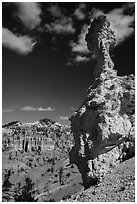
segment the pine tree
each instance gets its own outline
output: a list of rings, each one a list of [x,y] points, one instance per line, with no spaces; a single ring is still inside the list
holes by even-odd
[[[15,202],[35,202],[38,200],[35,200],[34,193],[35,195],[35,191],[33,189],[34,184],[30,178],[28,177],[27,176],[25,180],[26,184],[22,187],[21,187],[20,183],[17,188],[16,188],[14,192],[14,196]]]

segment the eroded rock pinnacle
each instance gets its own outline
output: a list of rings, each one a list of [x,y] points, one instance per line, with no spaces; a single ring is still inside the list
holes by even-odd
[[[97,62],[97,66],[96,66],[94,74],[96,78],[100,73],[101,73],[103,69],[113,69],[114,65],[114,64],[111,59],[109,52],[111,48],[115,46],[115,42],[116,42],[114,33],[110,28],[110,23],[106,18],[106,16],[102,15],[103,16],[99,16],[97,19],[95,18],[92,23],[88,33],[86,36],[87,45],[89,50],[95,54]]]
[[[85,188],[95,184],[114,166],[121,161],[133,156],[135,151],[134,140],[134,114],[135,108],[134,77],[133,75],[120,77],[117,76],[117,71],[113,69],[114,65],[109,54],[110,49],[115,45],[115,37],[114,33],[110,28],[110,24],[106,17],[107,16],[100,16],[93,20],[86,38],[87,44],[90,51],[95,54],[97,62],[94,73],[95,78],[93,83],[88,90],[84,101],[80,108],[71,116],[71,128],[74,136],[75,144],[70,153],[70,158],[71,162],[76,164],[82,176]]]

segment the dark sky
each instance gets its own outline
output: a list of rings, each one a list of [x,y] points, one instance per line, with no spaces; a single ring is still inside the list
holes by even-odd
[[[84,41],[84,37],[91,20],[98,15],[103,13],[107,15],[111,22],[112,26],[116,33],[117,45],[112,52],[112,57],[119,75],[126,75],[134,73],[135,51],[134,20],[134,4],[130,3],[74,3],[71,2],[67,3],[3,3],[3,38],[2,61],[2,96],[3,118],[3,124],[16,120],[23,122],[33,122],[43,118],[50,118],[62,124],[69,125],[67,118],[71,116],[75,109],[81,105],[87,89],[91,85],[93,78],[93,72],[95,63],[87,49]]]

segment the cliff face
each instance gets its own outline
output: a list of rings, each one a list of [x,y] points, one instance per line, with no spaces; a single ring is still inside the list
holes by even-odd
[[[68,152],[71,147],[73,143],[73,139],[70,135],[70,128],[66,126],[63,126],[55,122],[48,119],[42,119],[42,120],[32,123],[25,123],[23,124],[18,122],[13,122],[3,126],[3,134],[2,141],[3,151],[14,151],[22,153],[25,152],[27,153],[36,152],[42,153],[48,150],[52,151],[57,149]]]
[[[116,70],[113,70],[114,64],[111,59],[109,51],[115,44],[115,37],[114,33],[110,28],[110,24],[105,16],[100,16],[96,19],[94,19],[87,35],[86,36],[87,45],[90,51],[95,54],[97,62],[94,73],[94,81],[87,91],[86,96],[83,103],[79,109],[75,111],[71,118],[71,128],[74,136],[75,144],[70,153],[70,158],[71,162],[76,164],[82,176],[85,188],[97,183],[97,181],[109,171],[110,171],[113,166],[122,161],[134,155],[134,129],[135,127],[134,122],[135,116],[134,118],[135,107],[134,103],[135,99],[134,75],[118,77]]]

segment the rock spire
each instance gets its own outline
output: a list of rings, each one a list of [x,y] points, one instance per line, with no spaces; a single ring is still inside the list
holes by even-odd
[[[111,30],[109,21],[107,20],[106,16],[100,16],[93,20],[86,38],[88,49],[95,54],[97,62],[94,73],[94,81],[87,91],[86,96],[83,103],[79,109],[75,111],[75,112],[70,119],[71,123],[71,128],[74,136],[75,144],[70,153],[70,161],[76,164],[81,174],[85,188],[95,184],[118,163],[134,155],[135,148],[134,137],[134,127],[135,95],[134,77],[133,75],[118,77],[117,75],[117,71],[113,69],[114,65],[109,54],[110,49],[115,46],[115,36],[113,31]]]
[[[86,36],[87,45],[89,50],[95,54],[97,61],[97,66],[96,66],[94,74],[95,78],[104,70],[111,69],[113,69],[114,65],[114,64],[111,59],[109,52],[115,45],[116,41],[114,33],[111,29],[110,27],[110,23],[104,15],[102,15],[97,18],[97,19],[95,18],[92,23],[88,33]]]

